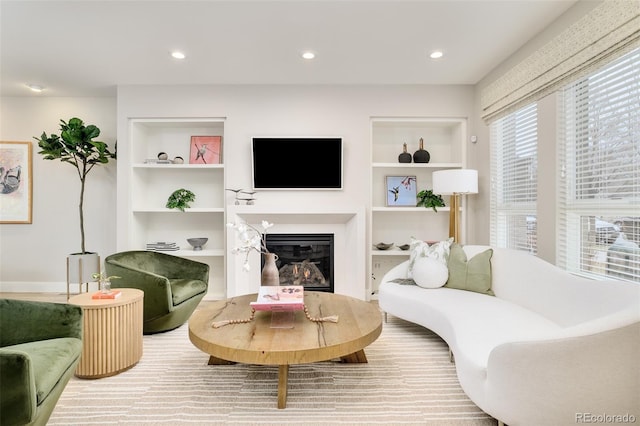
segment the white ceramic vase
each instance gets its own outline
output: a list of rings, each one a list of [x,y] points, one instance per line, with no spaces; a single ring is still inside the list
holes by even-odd
[[[277,255],[273,253],[265,253],[264,256],[265,262],[262,270],[261,279],[261,286],[276,286],[280,285],[279,275],[279,271],[276,264],[276,260],[279,259]]]

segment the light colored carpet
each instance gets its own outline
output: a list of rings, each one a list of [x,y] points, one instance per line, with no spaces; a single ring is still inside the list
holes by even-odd
[[[134,368],[115,376],[96,380],[71,379],[50,419],[49,425],[100,425],[117,424],[140,425],[271,425],[392,424],[415,425],[495,425],[496,421],[484,413],[467,398],[458,383],[454,365],[449,362],[447,346],[439,337],[428,330],[390,316],[379,339],[365,349],[369,363],[365,364],[343,364],[332,361],[312,364],[291,366],[289,373],[289,393],[286,409],[277,409],[277,367],[250,365],[208,366],[208,356],[189,342],[187,324],[169,333],[144,336],[144,356]]]

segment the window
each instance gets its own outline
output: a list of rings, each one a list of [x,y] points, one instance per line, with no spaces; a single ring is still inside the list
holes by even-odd
[[[537,160],[537,105],[534,103],[492,123],[490,127],[491,137],[491,244],[497,247],[512,248],[537,254],[536,242]]]
[[[574,273],[596,276],[610,276],[640,283],[640,50],[635,50],[586,77],[563,89],[560,98],[560,125],[558,201],[558,265]]]

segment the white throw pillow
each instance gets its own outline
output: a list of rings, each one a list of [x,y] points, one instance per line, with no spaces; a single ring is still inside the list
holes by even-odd
[[[430,245],[423,241],[411,238],[410,250],[411,250],[408,269],[407,278],[413,278],[413,269],[416,261],[421,258],[425,257],[434,259],[446,266],[448,259],[450,247],[453,242],[453,238],[435,243]]]
[[[446,265],[440,261],[429,257],[422,257],[417,259],[413,268],[413,279],[418,286],[425,288],[430,288],[430,289],[442,287],[447,283],[449,273]]]

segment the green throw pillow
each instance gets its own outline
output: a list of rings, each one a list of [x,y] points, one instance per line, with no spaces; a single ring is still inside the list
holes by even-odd
[[[466,254],[461,245],[454,243],[450,248],[448,264],[449,272],[449,278],[444,287],[449,288],[471,291],[494,296],[491,286],[491,265],[490,260],[493,254],[493,250],[489,249],[479,254],[468,260]]]

